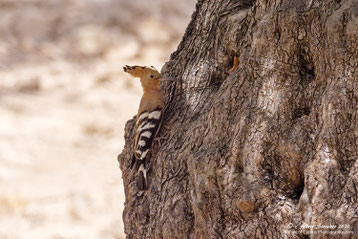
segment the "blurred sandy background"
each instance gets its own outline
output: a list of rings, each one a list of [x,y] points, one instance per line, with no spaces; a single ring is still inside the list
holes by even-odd
[[[141,92],[139,81],[122,72],[123,64],[152,65],[159,69],[176,48],[189,22],[196,0],[173,1],[169,0],[0,0],[0,239],[75,239],[84,238],[89,239],[124,238],[122,216],[124,197],[120,171],[116,159],[124,144],[123,131],[126,120],[136,114]]]

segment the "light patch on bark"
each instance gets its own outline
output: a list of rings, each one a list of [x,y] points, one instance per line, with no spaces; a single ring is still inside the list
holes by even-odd
[[[275,84],[277,80],[273,77],[269,77],[268,79],[263,82],[263,85],[258,98],[258,106],[261,108],[271,117],[276,113],[281,102],[281,93],[277,88]],[[268,65],[268,67],[272,67],[272,65]],[[267,63],[270,64],[272,63]]]
[[[322,147],[320,151],[320,155],[321,157],[324,161],[324,163],[328,164],[332,164],[336,165],[335,160],[332,159],[332,155],[330,151],[330,150],[327,145],[326,145]]]
[[[237,178],[237,174],[235,172],[235,168],[232,164],[229,168],[228,166],[223,170],[225,170],[225,174],[223,176],[223,181],[220,183],[224,186],[229,185]]]
[[[207,80],[207,75],[209,70],[209,61],[203,61],[194,69],[186,69],[186,79],[185,83],[186,93],[185,97],[190,109],[194,109],[197,104],[200,103],[200,97],[202,93],[205,88]]]
[[[266,58],[264,61],[264,66],[263,64],[264,68],[264,73],[265,71],[267,72],[272,70],[273,68],[274,70],[275,63],[274,65],[274,60],[271,58]]]
[[[260,148],[257,148],[258,145],[262,145],[261,143],[265,134],[266,130],[266,122],[262,122],[262,123],[258,125],[253,125],[255,126],[250,129],[251,132],[248,133],[248,137],[245,143],[243,154],[243,156],[245,172],[251,174],[257,171],[258,165],[261,160],[262,157],[261,152],[264,150]],[[255,144],[252,143],[255,142]]]

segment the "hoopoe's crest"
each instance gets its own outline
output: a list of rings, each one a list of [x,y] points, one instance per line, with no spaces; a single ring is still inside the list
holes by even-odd
[[[159,90],[160,90],[160,80],[161,76],[159,72],[153,67],[139,66],[131,66],[125,65],[127,66],[123,67],[124,71],[135,77],[139,77],[141,81],[142,86],[144,90],[144,91],[148,89],[155,88]]]
[[[137,184],[139,190],[143,190],[147,189],[146,158],[149,151],[152,145],[154,138],[160,127],[164,105],[163,97],[160,88],[160,81],[162,78],[159,72],[153,67],[151,68],[143,66],[123,66],[124,71],[136,77],[139,77],[143,88],[144,93],[141,100],[136,120],[135,131],[136,129],[133,150],[132,167],[134,164],[138,174],[138,180]]]

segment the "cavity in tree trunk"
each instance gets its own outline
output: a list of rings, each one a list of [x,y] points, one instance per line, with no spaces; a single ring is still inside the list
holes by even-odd
[[[132,151],[134,119],[127,122],[125,135],[126,145],[119,158],[125,189],[126,201],[123,216],[127,238],[204,238],[358,238],[358,205],[357,201],[358,167],[358,2],[354,0],[329,0],[321,1],[301,0],[237,0],[199,0],[191,21],[179,46],[162,69],[164,75],[181,79],[180,83],[163,85],[167,107],[158,142],[154,143],[148,166],[149,191],[138,191],[136,185],[136,173],[130,169]],[[231,74],[227,74],[236,55],[240,64]],[[333,230],[337,235],[329,234]]]

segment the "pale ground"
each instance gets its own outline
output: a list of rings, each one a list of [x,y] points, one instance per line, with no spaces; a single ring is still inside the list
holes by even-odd
[[[164,0],[141,1],[96,0],[0,0],[0,239],[91,239],[124,238],[122,215],[124,196],[121,175],[116,157],[124,145],[123,130],[126,121],[136,114],[141,92],[139,81],[121,72],[123,64],[153,65],[159,69],[177,47],[195,5],[195,0],[176,1]]]

